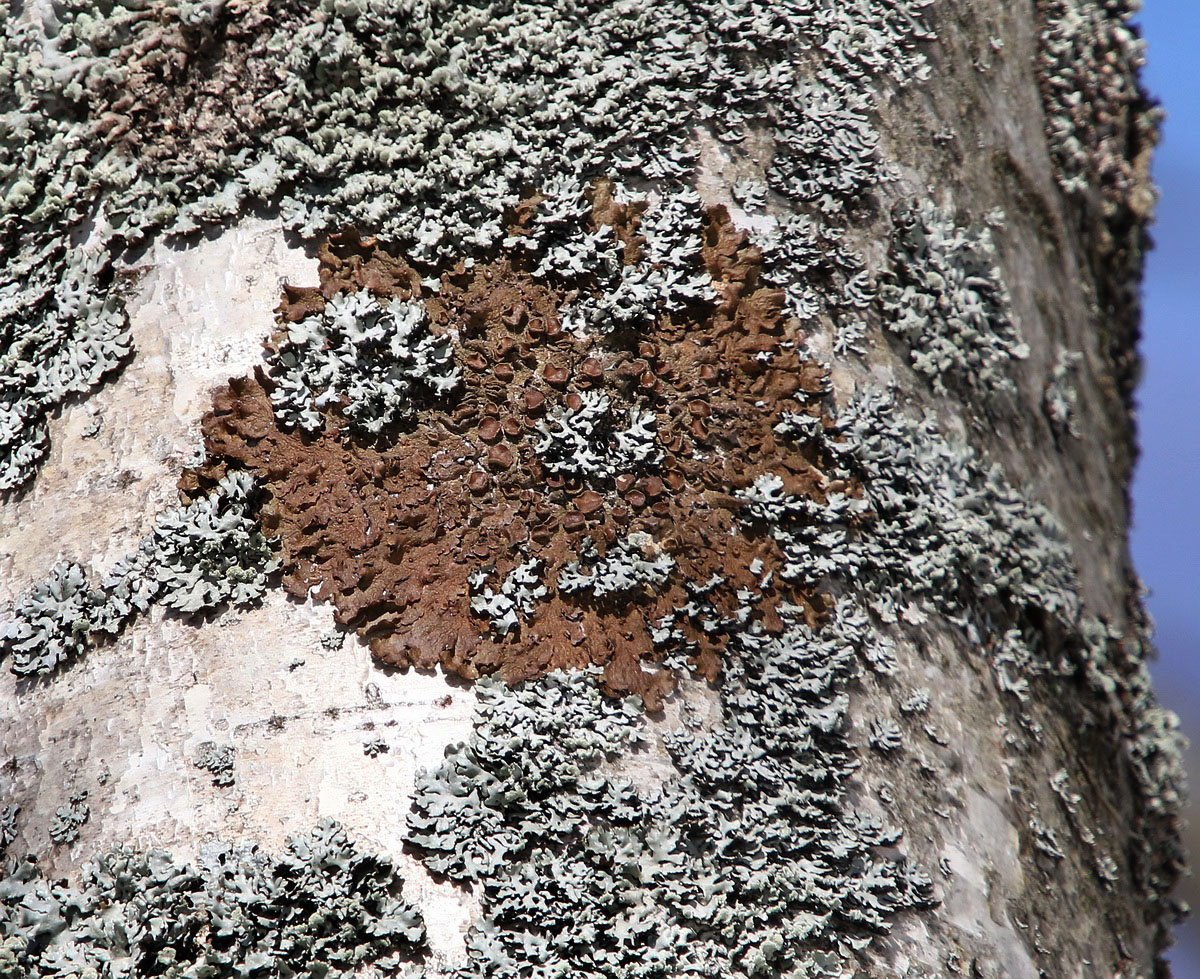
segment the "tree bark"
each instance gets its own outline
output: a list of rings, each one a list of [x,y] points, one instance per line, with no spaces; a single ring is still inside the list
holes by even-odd
[[[632,5],[157,4],[150,7],[26,4],[5,22],[3,281],[1,597],[6,602],[1,841],[8,861],[0,894],[3,975],[180,975],[207,956],[211,975],[371,968],[417,976],[1162,976],[1179,873],[1180,735],[1148,685],[1150,637],[1127,544],[1141,255],[1155,196],[1147,167],[1158,117],[1137,83],[1141,49],[1123,2],[679,3]]]

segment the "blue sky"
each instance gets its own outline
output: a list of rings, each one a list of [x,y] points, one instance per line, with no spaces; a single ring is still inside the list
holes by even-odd
[[[1200,59],[1200,0],[1147,0],[1139,19],[1149,46],[1145,83],[1167,110],[1163,141],[1156,156],[1155,174],[1162,193],[1144,288],[1143,353],[1146,368],[1138,395],[1141,456],[1133,485],[1134,519],[1132,545],[1137,568],[1151,592],[1148,605],[1158,627],[1160,657],[1154,671],[1161,699],[1183,717],[1185,732],[1200,741],[1200,506],[1200,317],[1196,313],[1200,283]],[[1179,944],[1170,956],[1177,979],[1200,979],[1200,929],[1194,919],[1179,929]],[[1194,904],[1200,904],[1200,890],[1192,881],[1186,891]],[[1191,772],[1200,771],[1200,755],[1193,749]],[[1200,824],[1200,808],[1191,806],[1191,822]]]

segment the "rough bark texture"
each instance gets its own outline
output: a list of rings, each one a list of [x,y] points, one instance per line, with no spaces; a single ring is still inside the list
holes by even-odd
[[[1147,684],[1148,635],[1126,542],[1140,267],[1156,117],[1136,84],[1140,47],[1119,1],[673,4],[633,5],[219,4],[25,4],[5,21],[0,305],[1,597],[7,601],[0,821],[0,971],[5,975],[200,975],[373,969],[423,976],[1153,976],[1175,911],[1169,894],[1181,870],[1179,736]]]

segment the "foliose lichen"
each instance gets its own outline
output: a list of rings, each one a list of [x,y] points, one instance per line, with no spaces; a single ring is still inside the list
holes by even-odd
[[[1042,22],[1039,74],[1046,113],[1046,136],[1059,184],[1069,194],[1083,196],[1099,192],[1107,218],[1118,217],[1117,210],[1152,203],[1135,199],[1137,194],[1150,191],[1140,170],[1145,164],[1144,154],[1154,145],[1159,114],[1147,111],[1150,103],[1137,75],[1145,60],[1145,45],[1132,21],[1142,6],[1140,0],[1038,0]],[[1130,131],[1135,152],[1130,152]]]
[[[49,827],[49,835],[54,845],[65,845],[77,841],[80,827],[89,820],[91,811],[87,801],[88,793],[84,791],[72,793],[66,805],[58,807]]]
[[[1081,269],[1095,290],[1095,314],[1105,354],[1110,358],[1126,411],[1130,411],[1140,366],[1136,343],[1139,327],[1141,270],[1149,243],[1147,228],[1158,199],[1150,171],[1151,155],[1159,137],[1162,112],[1143,88],[1139,75],[1145,60],[1145,44],[1134,21],[1142,3],[1138,0],[1038,0],[1040,39],[1037,67],[1045,118],[1045,137],[1055,176],[1090,252]],[[1132,457],[1133,426],[1126,431]]]
[[[500,635],[505,635],[520,628],[520,613],[529,613],[537,602],[549,593],[542,581],[543,563],[540,559],[534,558],[517,564],[505,577],[498,591],[485,584],[494,569],[482,569],[473,573],[468,579],[472,594],[470,605],[473,613],[489,618],[493,631]]]
[[[381,754],[387,753],[390,749],[389,745],[382,737],[373,737],[363,743],[363,751],[366,756],[373,758],[377,757]]]
[[[382,305],[366,292],[337,295],[328,301],[321,316],[307,318],[288,325],[286,337],[268,359],[268,372],[274,385],[271,396],[277,417],[286,424],[312,432],[324,427],[322,409],[336,405],[354,428],[369,436],[410,420],[417,408],[450,395],[461,381],[461,371],[453,359],[451,339],[430,334],[426,309],[420,302],[392,300]]]
[[[539,426],[540,438],[535,449],[543,465],[550,473],[574,476],[584,479],[591,485],[604,485],[620,474],[644,475],[662,461],[664,455],[657,443],[657,418],[653,411],[640,408],[631,409],[624,424],[614,424],[611,398],[601,391],[590,390],[580,393]]]
[[[48,578],[38,583],[14,605],[12,622],[6,623],[0,635],[1,650],[11,657],[10,669],[17,674],[48,673],[79,656],[91,646],[97,611],[103,602],[102,595],[89,587],[85,570],[75,562],[59,562],[53,568]]]
[[[17,836],[17,819],[20,813],[21,807],[15,804],[8,804],[0,808],[0,858]]]
[[[222,745],[212,741],[205,741],[197,747],[192,763],[195,767],[208,772],[211,776],[212,784],[217,787],[228,787],[233,785],[235,781],[234,767],[235,751],[231,745]]]
[[[293,323],[323,316],[332,298],[358,294],[424,304],[433,330],[456,338],[452,356],[463,372],[460,390],[384,438],[364,438],[331,404],[326,427],[311,434],[280,419],[269,373],[234,379],[214,397],[213,411],[202,420],[207,458],[180,481],[185,493],[200,494],[230,472],[250,471],[264,488],[263,523],[281,542],[285,588],[334,603],[338,623],[356,630],[389,665],[442,666],[470,679],[496,671],[513,681],[563,666],[602,665],[611,692],[637,692],[655,706],[672,683],[671,674],[639,664],[656,656],[646,622],[698,601],[692,586],[712,576],[737,551],[736,570],[708,588],[704,603],[727,611],[759,576],[740,552],[771,548],[737,533],[730,491],[741,485],[761,446],[776,444],[774,402],[784,396],[799,415],[828,391],[827,372],[800,353],[780,312],[783,291],[760,281],[761,254],[717,207],[707,211],[678,271],[707,274],[718,300],[702,299],[642,323],[639,337],[566,329],[570,308],[599,281],[594,269],[535,277],[541,254],[606,226],[624,243],[626,263],[648,262],[640,222],[644,204],[611,181],[598,181],[588,190],[591,213],[513,254],[420,269],[376,240],[349,233],[333,237],[320,251],[320,286],[287,286],[280,308],[281,338]],[[533,193],[508,215],[511,238],[534,226],[548,198]],[[716,677],[719,633],[700,634],[693,659],[704,674]],[[804,486],[816,484],[811,465],[792,463]],[[699,630],[702,617],[698,604],[681,627]]]
[[[890,272],[881,278],[879,299],[886,327],[909,344],[911,366],[930,381],[935,391],[943,394],[952,383],[983,390],[1014,390],[1009,362],[1026,358],[1030,350],[1021,340],[1012,318],[1011,301],[1000,272],[989,228],[961,227],[931,201],[899,205],[895,210]]]
[[[875,849],[895,844],[900,833],[851,808],[845,795],[846,782],[857,766],[845,736],[847,698],[840,690],[856,669],[855,654],[837,628],[815,635],[800,621],[778,638],[747,629],[727,669],[721,721],[710,730],[680,730],[664,738],[679,774],[653,789],[605,771],[604,763],[632,750],[645,735],[640,703],[604,697],[593,673],[554,673],[514,688],[485,678],[476,685],[480,705],[472,740],[448,749],[443,766],[420,776],[408,835],[430,869],[482,887],[483,914],[468,934],[469,975],[505,976],[566,970],[572,975],[602,976],[715,974],[734,976],[833,974],[903,909],[930,906],[933,884],[922,872]]]
[[[1079,399],[1074,380],[1084,355],[1078,352],[1060,349],[1044,391],[1042,408],[1057,437],[1064,438],[1068,436],[1078,439],[1081,435],[1079,427]]]
[[[585,591],[596,599],[617,598],[635,593],[647,588],[656,589],[664,584],[675,565],[674,558],[662,551],[648,533],[634,533],[612,544],[603,555],[599,554],[591,537],[584,538],[579,549],[579,559],[567,564],[559,574],[557,584],[560,591],[567,594]]]
[[[956,617],[974,602],[997,601],[1013,609],[1032,604],[1050,614],[1077,617],[1079,608],[1070,553],[1061,526],[1044,506],[1030,502],[1009,483],[998,466],[987,464],[969,445],[942,437],[932,416],[916,420],[901,411],[892,395],[882,389],[866,389],[826,427],[816,430],[825,450],[841,463],[827,475],[846,486],[857,477],[864,489],[860,498],[831,493],[824,504],[785,493],[779,476],[765,473],[743,495],[745,520],[765,527],[780,544],[787,559],[783,577],[807,584],[831,577],[855,580],[883,622],[895,623],[903,612],[904,596],[921,596],[941,611]]]
[[[89,393],[126,360],[132,351],[127,318],[106,256],[44,238],[40,247],[0,262],[0,493],[16,490],[30,479],[49,449],[47,415],[68,397]],[[0,241],[10,238],[13,219],[14,194],[29,184],[23,172],[4,159],[23,139],[11,130],[11,112],[7,124],[0,122],[0,181],[9,180],[8,196],[0,202]]]
[[[873,666],[893,660],[885,645],[887,627],[923,623],[929,610],[961,629],[968,642],[991,636],[985,648],[999,688],[1016,702],[1020,719],[1036,740],[1040,727],[1024,710],[1032,682],[1080,682],[1089,688],[1112,733],[1114,749],[1128,763],[1135,788],[1135,826],[1128,855],[1140,889],[1155,912],[1169,917],[1169,891],[1185,863],[1178,836],[1184,786],[1178,717],[1158,705],[1150,684],[1148,624],[1138,619],[1127,633],[1099,620],[1082,602],[1071,551],[1060,524],[1043,505],[1029,500],[971,448],[940,435],[932,418],[907,417],[887,392],[867,389],[827,426],[801,429],[802,439],[818,438],[845,468],[828,472],[842,484],[861,479],[861,500],[832,495],[824,506],[780,492],[778,479],[765,474],[744,494],[746,519],[773,534],[788,560],[782,577],[804,583],[831,579],[847,587],[873,641],[862,653]],[[1098,863],[1107,881],[1115,871],[1109,856]]]
[[[257,600],[265,593],[267,577],[279,564],[256,519],[256,487],[249,474],[235,473],[222,480],[209,495],[158,515],[153,532],[143,539],[135,553],[118,561],[96,589],[89,586],[84,568],[71,562],[59,562],[47,580],[39,583],[15,604],[12,618],[0,632],[0,652],[9,655],[11,671],[20,676],[48,674],[89,650],[96,642],[117,636],[131,620],[154,605],[189,614],[229,604],[242,607]]]
[[[702,126],[734,151],[756,124],[775,131],[776,158],[765,178],[773,191],[836,216],[881,175],[866,80],[881,74],[903,84],[929,71],[917,46],[930,36],[919,17],[928,0],[883,5],[862,0],[834,8],[804,2],[772,14],[745,3],[580,5],[560,0],[547,9],[521,3],[454,9],[324,1],[311,7],[160,4],[152,15],[139,4],[112,3],[98,17],[91,0],[63,0],[53,11],[6,18],[0,43],[1,182],[0,235],[7,247],[0,269],[0,339],[8,353],[0,370],[0,486],[12,488],[29,479],[46,448],[45,413],[74,391],[86,390],[120,362],[129,346],[124,310],[110,283],[122,254],[158,234],[179,236],[232,219],[257,202],[277,206],[288,228],[312,239],[348,224],[408,246],[417,260],[439,260],[459,250],[483,251],[505,238],[503,213],[530,186],[555,188],[612,172],[685,193],[696,160],[695,129]],[[666,267],[675,257],[676,206],[669,193],[649,220],[652,262],[641,269],[612,264],[613,290],[581,300],[580,313],[606,329],[707,289],[707,282]],[[801,70],[793,51],[805,40],[825,63],[818,71]],[[546,271],[571,267],[571,249],[546,255]],[[748,44],[765,59],[761,69],[744,60]],[[688,68],[702,52],[707,70],[702,78]]]
[[[421,789],[413,841],[454,877],[480,881],[488,913],[472,933],[473,968],[630,976],[683,969],[729,975],[834,971],[896,912],[928,900],[928,880],[875,850],[896,840],[846,805],[845,782],[858,757],[845,738],[846,689],[858,656],[881,675],[899,672],[894,636],[939,614],[992,658],[1005,695],[1023,705],[1024,682],[1060,682],[1066,661],[1112,708],[1135,776],[1134,871],[1153,905],[1177,877],[1178,737],[1148,689],[1143,633],[1123,637],[1082,609],[1061,530],[984,460],[873,392],[825,423],[823,373],[796,353],[797,328],[834,327],[838,354],[860,349],[876,286],[843,232],[889,173],[871,120],[881,77],[900,85],[926,76],[924,1],[767,4],[735,3],[403,5],[337,0],[301,5],[113,4],[69,0],[6,19],[0,57],[0,341],[0,488],[20,486],[46,452],[46,414],[117,366],[128,345],[114,269],[129,246],[231,220],[255,203],[274,205],[288,229],[312,240],[348,223],[405,251],[412,265],[384,261],[365,238],[328,245],[341,281],[287,293],[285,322],[309,322],[274,348],[274,381],[232,383],[205,435],[272,488],[273,520],[288,531],[288,586],[305,595],[316,583],[384,661],[535,678],[551,665],[604,663],[606,692],[643,690],[650,705],[670,683],[645,683],[646,636],[669,668],[726,676],[720,725],[669,739],[680,775],[648,798],[590,767],[633,743],[637,705],[603,700],[592,674],[480,688],[498,709]],[[1139,109],[1128,3],[1044,2],[1042,71],[1053,147],[1070,194],[1099,185],[1114,290],[1126,307],[1146,202],[1137,178],[1154,119]],[[65,565],[13,627],[16,644],[49,636],[49,657],[24,646],[31,673],[52,669],[156,601],[187,611],[253,596],[271,562],[262,533],[237,519],[233,547],[179,519],[159,541],[95,593]],[[73,896],[33,925],[23,904],[8,961],[52,975],[137,947],[137,960],[170,970],[194,951],[221,974],[358,961],[360,911],[337,920],[354,951],[230,935],[231,912],[205,920],[172,865],[127,856],[131,866],[166,867],[149,904],[116,904],[129,921],[99,932]],[[898,221],[897,268],[879,293],[884,306],[915,302],[931,315],[903,321],[926,375],[999,390],[1021,350],[986,238],[920,207]],[[501,657],[492,638],[513,644],[510,609],[435,556],[473,548],[477,563],[516,542],[480,516],[498,514],[550,554],[545,580],[578,596],[648,594],[603,610],[553,595],[524,613],[569,638]],[[480,379],[407,459],[326,440],[325,422],[340,412],[367,436],[407,420],[413,399],[451,385],[456,368],[423,317],[464,320],[461,367]],[[766,136],[774,159],[733,195],[756,218],[765,264],[718,218],[703,222],[688,189],[703,139],[735,163],[761,167],[742,144]],[[358,369],[384,353],[383,337],[404,335],[398,376]],[[481,597],[503,631],[441,613]],[[545,449],[521,454],[518,438],[549,410]],[[532,354],[536,342],[591,337],[597,348]],[[473,837],[475,825],[500,826],[501,864]],[[745,409],[788,398],[800,386],[809,397],[781,416]],[[506,386],[528,383],[535,365],[546,380],[516,409]],[[254,878],[296,880],[298,853]],[[967,263],[971,277],[933,279],[938,265]],[[1098,851],[1093,864],[1106,881],[1125,868]],[[660,543],[675,567],[641,551],[641,533]],[[273,402],[300,436],[277,430]],[[149,552],[168,557],[160,582]]]
[[[423,951],[426,933],[420,914],[397,895],[402,882],[388,858],[359,850],[336,822],[324,821],[309,833],[290,838],[285,853],[275,856],[250,848],[211,844],[198,867],[176,861],[169,853],[120,847],[103,853],[85,865],[77,884],[46,878],[33,858],[12,862],[8,876],[0,882],[0,968],[6,976],[39,978],[69,975],[238,977],[256,974],[322,979],[353,976],[365,965],[390,970]]]

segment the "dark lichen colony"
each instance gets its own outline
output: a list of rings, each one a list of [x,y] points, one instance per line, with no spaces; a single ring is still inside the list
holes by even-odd
[[[0,643],[14,674],[49,681],[157,607],[188,617],[255,603],[276,580],[298,600],[314,595],[388,667],[442,668],[477,683],[474,733],[419,776],[403,842],[428,871],[474,890],[481,908],[456,976],[838,976],[863,968],[905,914],[934,923],[939,897],[914,819],[892,827],[864,791],[877,771],[939,773],[912,748],[917,737],[944,748],[937,691],[915,685],[913,663],[943,642],[993,685],[1027,847],[1078,872],[1075,889],[1089,901],[1123,894],[1143,923],[1113,920],[1111,946],[1086,953],[1116,963],[1129,929],[1151,927],[1151,955],[1163,942],[1179,872],[1180,736],[1149,688],[1147,627],[1132,583],[1121,608],[1092,608],[1065,524],[992,454],[987,435],[956,423],[957,409],[1027,403],[1051,448],[1081,440],[1085,356],[1062,345],[1040,375],[1005,260],[999,213],[924,198],[890,155],[889,103],[929,76],[940,6],[927,0],[530,3],[89,3],[74,0],[13,7],[0,54],[0,490],[23,493],[46,455],[54,413],[135,357],[123,303],[129,258],[156,236],[181,241],[266,206],[318,253],[319,280],[286,286],[259,368],[220,387],[202,423],[204,456],[180,476],[181,504],[104,577],[64,560],[15,604]],[[359,851],[336,824],[324,823],[276,857],[215,840],[192,865],[151,849],[102,851],[70,885],[11,853],[0,891],[0,976],[350,975],[365,966],[434,977],[419,909],[401,899],[391,862]],[[1132,299],[1146,214],[1140,181],[1155,122],[1135,79],[1140,49],[1122,3],[1041,3],[1039,78],[1047,164],[1076,212],[1104,288],[1091,312],[1117,399],[1128,393]],[[1077,964],[1069,945],[1042,948],[1036,930],[1061,914],[1045,894],[1023,906],[1029,958],[1048,975]],[[671,771],[648,786],[620,767],[672,706],[682,721],[661,738]],[[240,779],[235,743],[203,742],[188,763],[219,791]],[[81,789],[42,835],[65,848],[96,813]],[[15,804],[0,808],[0,848],[35,839]],[[1089,751],[1111,782],[1095,800],[1075,791]],[[1121,833],[1097,831],[1108,791],[1127,800]],[[716,694],[711,715],[696,713],[685,694],[705,682]],[[399,744],[374,736],[361,747],[379,765]],[[851,698],[869,695],[879,713],[857,717]],[[958,950],[937,967],[963,972]]]
[[[819,425],[827,371],[798,353],[781,317],[782,292],[761,279],[761,255],[719,210],[674,231],[689,249],[713,299],[692,297],[635,330],[599,335],[570,325],[577,309],[603,294],[592,266],[576,274],[539,274],[538,261],[581,240],[607,243],[596,264],[637,270],[625,278],[651,276],[648,252],[663,245],[639,234],[646,201],[615,202],[613,185],[603,182],[589,192],[572,186],[569,199],[523,201],[508,232],[511,251],[491,260],[420,272],[373,240],[336,236],[322,251],[321,288],[290,289],[280,310],[284,325],[257,377],[232,381],[203,423],[207,466],[185,477],[185,489],[206,493],[233,469],[252,474],[267,495],[261,511],[266,529],[281,542],[285,586],[299,598],[312,591],[336,605],[339,621],[369,639],[376,658],[394,666],[443,667],[469,678],[498,671],[512,683],[566,667],[602,666],[609,692],[640,695],[655,710],[674,681],[669,671],[643,668],[643,659],[657,659],[653,633],[680,629],[691,649],[691,667],[715,681],[727,632],[718,626],[750,588],[778,634],[777,602],[801,603],[815,625],[828,604],[820,594],[760,586],[780,570],[780,550],[767,534],[740,534],[738,493],[749,488],[757,471],[781,455],[780,425],[786,413]],[[453,350],[453,365],[439,369],[445,391],[410,390],[382,410],[351,381],[315,396],[329,406],[307,427],[281,410],[280,361],[297,362],[296,337],[352,308],[363,321],[405,302],[428,324],[426,338]],[[788,489],[823,503],[829,490],[819,451],[783,453]],[[574,214],[552,239],[539,227],[546,212]],[[377,432],[355,424],[368,415],[387,420]],[[521,244],[541,231],[539,251]]]

